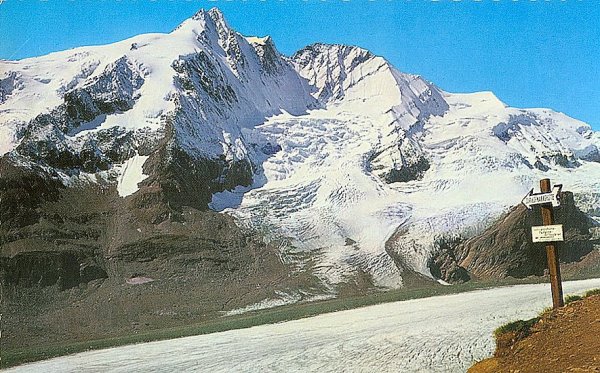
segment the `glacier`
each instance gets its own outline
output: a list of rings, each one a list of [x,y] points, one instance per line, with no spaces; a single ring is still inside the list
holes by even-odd
[[[495,288],[464,293],[389,303],[320,315],[303,319],[222,332],[85,352],[6,369],[6,372],[37,372],[41,371],[86,372],[110,371],[115,372],[147,371],[151,372],[174,371],[254,372],[258,371],[281,372],[363,372],[367,371],[388,372],[464,372],[474,363],[492,355],[495,348],[493,330],[508,322],[535,317],[541,309],[551,305],[549,283]],[[588,289],[600,287],[600,279],[564,282],[565,292],[582,294]]]

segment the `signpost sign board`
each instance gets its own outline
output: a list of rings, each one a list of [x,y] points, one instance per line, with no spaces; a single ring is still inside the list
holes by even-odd
[[[560,196],[562,185],[560,184],[554,186],[550,192],[533,193],[533,189],[523,198],[522,202],[528,209],[532,209],[532,206],[535,205],[551,203],[554,208],[560,206]]]
[[[540,205],[543,226],[538,226],[532,227],[532,242],[546,242],[545,246],[551,285],[553,304],[554,309],[564,306],[562,286],[558,254],[554,242],[559,241],[563,241],[563,232],[562,225],[554,225],[554,220],[553,207],[557,207],[561,204],[560,198],[562,185],[558,184],[551,188],[551,184],[549,179],[542,179],[540,182],[540,189],[541,193],[533,193],[533,189],[521,200],[527,209],[531,210],[534,205]]]
[[[536,226],[532,227],[532,238],[534,243],[539,242],[547,242],[564,241],[563,234],[563,228],[562,224],[560,225],[556,225]]]

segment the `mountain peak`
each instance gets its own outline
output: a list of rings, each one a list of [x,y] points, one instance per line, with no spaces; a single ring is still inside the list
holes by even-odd
[[[296,52],[291,58],[295,60],[300,60],[311,56],[313,57],[320,54],[334,54],[342,57],[353,53],[362,57],[360,58],[364,60],[376,57],[371,52],[363,48],[356,46],[352,46],[337,44],[318,43],[314,43],[303,48]]]
[[[369,51],[359,47],[334,44],[315,43],[300,50],[291,57],[301,75],[308,79],[316,89],[316,97],[323,103],[333,100],[340,100],[346,96],[346,91],[363,77],[379,69],[379,66],[385,62],[381,57],[379,59]],[[359,68],[368,64],[370,68],[364,69]]]
[[[217,20],[224,21],[224,16],[222,12],[216,7],[212,7],[208,12],[212,19],[216,21]]]
[[[398,265],[428,274],[426,263],[436,235],[451,231],[466,232],[471,223],[483,224],[519,198],[543,172],[551,171],[555,180],[576,185],[590,211],[597,215],[600,195],[581,193],[600,190],[600,139],[582,123],[550,111],[509,109],[490,93],[459,95],[444,92],[420,77],[398,72],[387,60],[360,47],[319,43],[303,48],[290,59],[278,53],[270,37],[245,37],[229,27],[219,9],[201,10],[170,34],[152,34],[102,47],[85,48],[28,61],[0,62],[0,98],[4,112],[0,119],[0,151],[24,167],[35,165],[67,186],[96,181],[113,189],[111,198],[124,197],[123,206],[138,206],[153,224],[164,221],[184,207],[221,210],[227,208],[260,232],[265,228],[301,244],[308,257],[318,247],[313,260],[328,271],[316,274],[333,283],[352,274],[352,266],[370,275],[377,286],[399,286],[400,271],[394,270],[397,257],[406,262]],[[0,213],[11,208],[0,189]],[[18,209],[18,219],[30,217]]]
[[[198,24],[200,25],[200,29],[214,29],[221,35],[227,34],[232,31],[232,30],[227,23],[222,12],[217,8],[212,8],[209,10],[201,9],[190,18],[181,23],[175,30],[181,29],[185,25],[190,25],[190,27],[199,31]]]
[[[227,32],[231,31],[231,29],[227,23],[222,12],[217,8],[213,8],[208,11],[208,15],[212,21],[213,21],[216,26],[218,30],[221,30],[221,32]]]
[[[214,22],[215,22],[219,21],[224,22],[224,17],[222,13],[218,8],[214,7],[209,10],[207,10],[203,8],[201,9],[196,13],[192,17],[192,19],[197,20],[206,20],[209,18]]]

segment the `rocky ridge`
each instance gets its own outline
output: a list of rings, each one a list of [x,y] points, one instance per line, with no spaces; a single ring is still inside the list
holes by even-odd
[[[539,207],[535,206],[531,211],[519,204],[478,235],[467,239],[456,237],[440,237],[437,248],[429,264],[433,275],[449,283],[458,283],[470,280],[471,278],[487,280],[510,277],[515,278],[524,278],[530,276],[544,276],[547,271],[546,253],[543,244],[532,242],[530,227],[542,225]],[[577,208],[571,192],[562,192],[561,197],[561,206],[555,209],[555,224],[563,224],[565,241],[557,244],[559,259],[564,264],[580,262],[586,256],[593,253],[594,249],[599,243],[590,232],[598,224]]]

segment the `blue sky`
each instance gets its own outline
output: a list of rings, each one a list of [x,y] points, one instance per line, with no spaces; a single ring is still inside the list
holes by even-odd
[[[167,32],[202,8],[219,7],[232,27],[246,35],[271,35],[280,51],[288,55],[310,43],[321,42],[358,45],[386,58],[402,71],[421,75],[445,90],[452,92],[492,91],[508,105],[518,107],[548,107],[585,121],[600,131],[600,1],[592,0],[453,0],[214,0],[0,0],[0,59],[19,59],[84,45],[106,44],[144,32]]]

